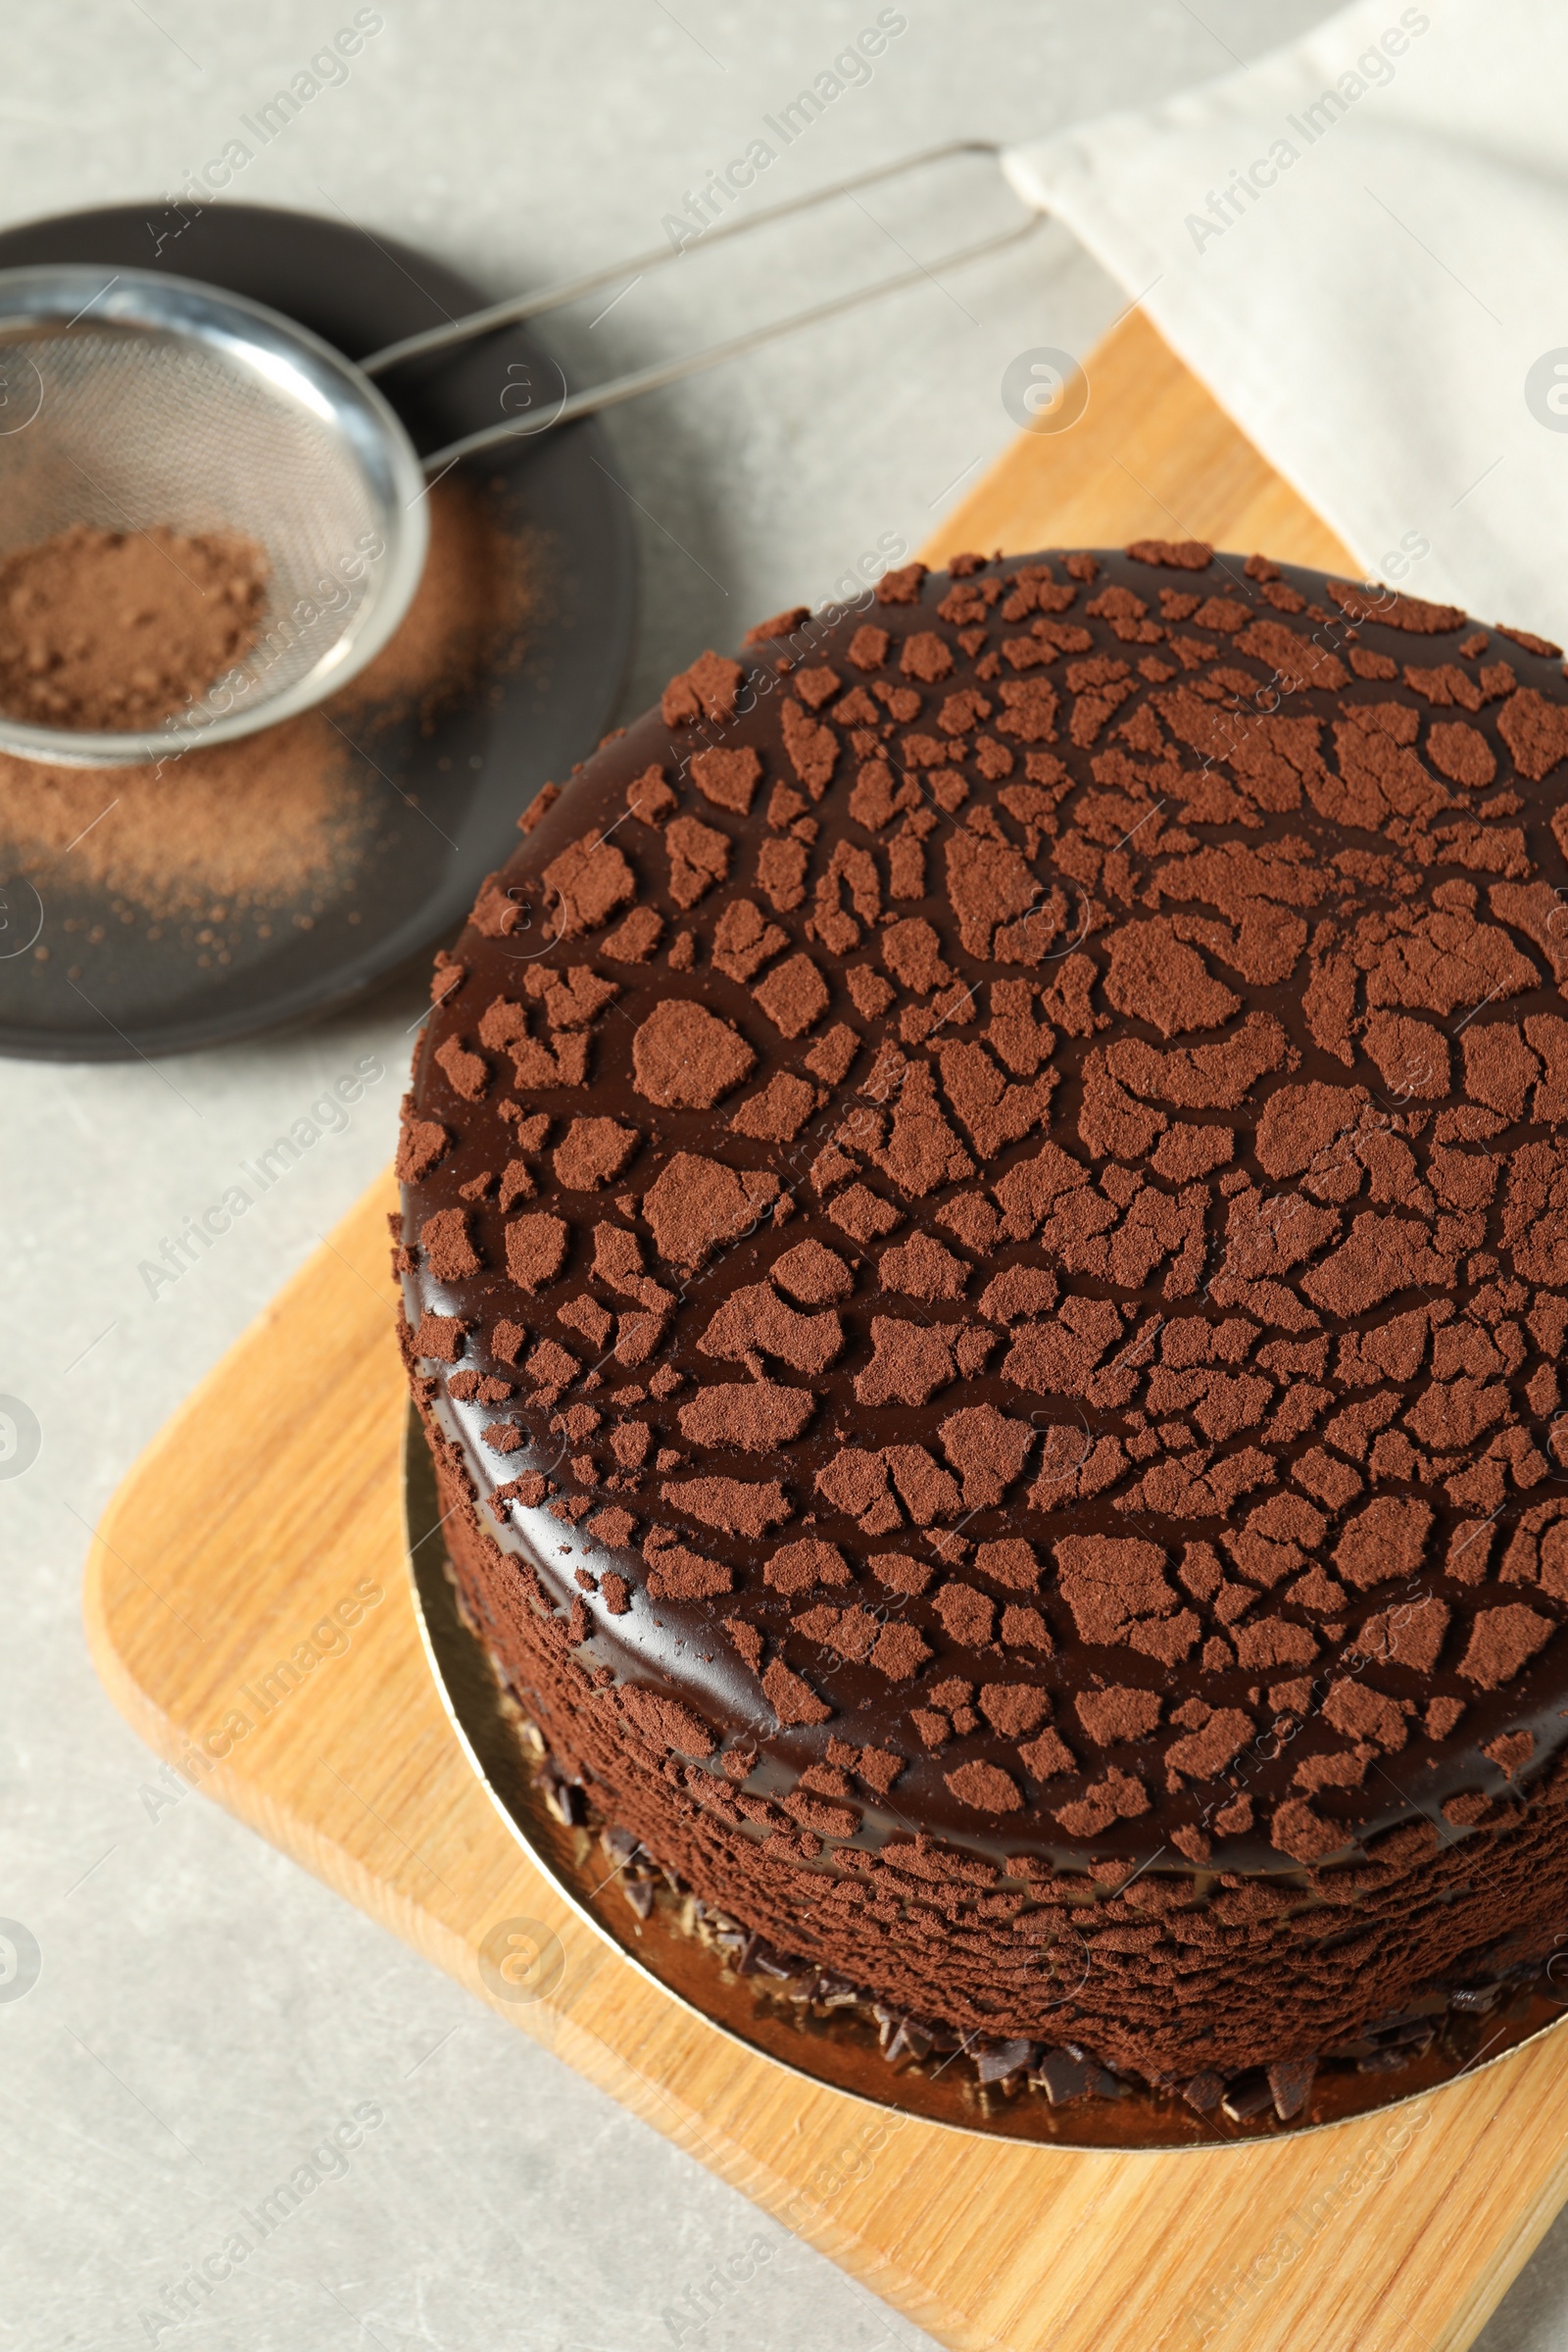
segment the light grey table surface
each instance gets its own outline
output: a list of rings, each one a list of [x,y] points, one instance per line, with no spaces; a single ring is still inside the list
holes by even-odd
[[[78,1586],[87,1532],[139,1448],[387,1159],[420,993],[411,985],[311,1032],[150,1065],[5,1065],[1,1385],[37,1414],[43,1446],[25,1474],[0,1479],[6,1631],[0,1649],[0,1911],[37,1938],[42,1974],[20,2000],[0,1984],[0,2347],[75,2352],[157,2343],[208,2351],[639,2352],[676,2342],[713,2352],[860,2351],[931,2340],[195,1793],[159,1805],[153,1763],[97,1688],[80,1636]],[[878,15],[874,0],[801,0],[789,10],[662,0],[380,0],[381,24],[352,67],[234,178],[233,197],[335,213],[422,246],[504,293],[655,243],[662,219]],[[1123,298],[1058,229],[1028,246],[615,414],[609,430],[642,521],[643,615],[626,714],[696,652],[787,603],[819,598],[885,532],[914,547],[1012,432],[999,393],[1006,362],[1041,342],[1087,350]],[[214,0],[15,0],[0,38],[0,222],[173,190],[356,13],[348,0],[273,0],[254,17]],[[904,2],[905,30],[768,175],[773,197],[956,134],[1018,137],[1198,81],[1317,22],[1320,0]],[[1005,209],[979,172],[940,193],[890,195],[650,278],[596,323],[587,305],[554,329],[574,369],[630,367],[867,274],[979,233]],[[178,1284],[147,1298],[137,1264],[367,1054],[383,1068],[343,1132],[328,1135]],[[179,2283],[356,2107],[383,2120],[242,2265],[205,2293]],[[1568,2345],[1568,2229],[1555,2230],[1482,2339],[1488,2352]]]

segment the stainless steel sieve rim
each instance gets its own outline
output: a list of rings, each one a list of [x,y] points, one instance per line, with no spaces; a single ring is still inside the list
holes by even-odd
[[[255,301],[161,271],[114,270],[91,265],[57,265],[0,270],[0,340],[14,345],[79,327],[88,332],[102,326],[169,334],[219,353],[232,366],[265,380],[282,399],[310,412],[352,455],[384,545],[373,591],[313,665],[291,684],[225,713],[182,725],[178,716],[154,729],[108,731],[64,730],[31,725],[0,711],[0,751],[51,764],[91,767],[142,765],[188,750],[231,741],[305,711],[360,671],[387,642],[406,613],[422,571],[428,540],[425,471],[398,416],[368,376],[311,330]]]

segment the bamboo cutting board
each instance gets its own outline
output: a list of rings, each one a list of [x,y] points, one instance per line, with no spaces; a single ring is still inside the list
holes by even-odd
[[[158,1437],[110,1504],[87,1563],[88,1641],[107,1688],[141,1736],[220,1802],[942,2339],[979,2352],[1458,2352],[1470,2343],[1568,2194],[1568,2035],[1554,2036],[1427,2099],[1304,2137],[1183,2154],[1085,2154],[969,2138],[819,2089],[720,2038],[629,1969],[579,1922],[514,1844],[461,1752],[424,1663],[403,1562],[399,1456],[406,1394],[393,1339],[385,1214],[395,1198],[389,1178],[370,1191]],[[1135,313],[1090,360],[1091,406],[1070,432],[1022,436],[927,551],[1120,543],[1133,536],[1197,537],[1339,570],[1351,561]]]

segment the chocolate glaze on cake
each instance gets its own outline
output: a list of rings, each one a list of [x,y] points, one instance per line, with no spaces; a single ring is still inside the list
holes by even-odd
[[[407,1354],[443,1484],[461,1592],[561,1771],[725,1915],[885,1997],[965,2031],[1063,2038],[1154,2079],[1312,2055],[1430,1989],[1498,1972],[1568,1917],[1568,1440],[1556,1366],[1568,1318],[1568,693],[1557,649],[1437,606],[1192,545],[1140,544],[1122,554],[955,561],[951,575],[889,574],[866,612],[778,615],[729,661],[709,653],[523,823],[527,838],[438,969],[400,1152]]]

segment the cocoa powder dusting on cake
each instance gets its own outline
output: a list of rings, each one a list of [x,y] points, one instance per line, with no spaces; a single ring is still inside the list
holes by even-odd
[[[408,1131],[406,1344],[451,1506],[456,1572],[559,1753],[586,1772],[648,1849],[759,1933],[967,2031],[1071,2034],[1118,2065],[1208,2067],[1305,2056],[1478,1950],[1503,1949],[1568,1894],[1561,1630],[1568,1616],[1568,1425],[1556,1364],[1568,1324],[1568,965],[1559,906],[1568,834],[1568,693],[1554,653],[1434,605],[1152,540],[1118,555],[962,560],[942,579],[910,564],[879,585],[876,621],[780,614],[747,663],[706,654],[571,783],[481,904],[419,1053]],[[490,1508],[513,1441],[455,1385],[520,1365],[515,1415],[545,1498]],[[525,981],[500,928],[506,883],[549,913]],[[477,1180],[514,1158],[524,1126],[528,1216],[508,1219]],[[1095,1964],[1068,2001],[1046,1960],[1071,1927]],[[862,1753],[895,1760],[896,1806],[846,1762]],[[619,1580],[613,1609],[568,1584],[574,1567]],[[662,1738],[655,1695],[701,1722]]]

